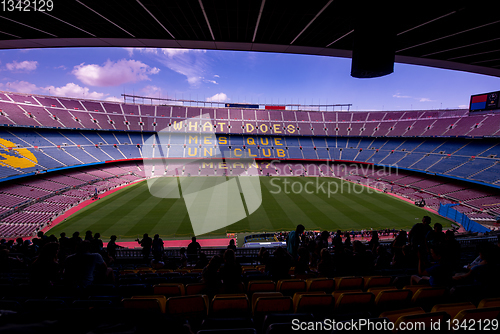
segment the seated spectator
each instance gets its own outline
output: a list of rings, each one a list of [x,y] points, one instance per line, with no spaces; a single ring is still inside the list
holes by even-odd
[[[214,255],[202,272],[202,282],[206,284],[207,288],[206,292],[209,297],[213,299],[213,296],[219,292],[222,283],[219,271],[222,261],[221,257],[218,255]]]
[[[153,258],[150,265],[152,269],[156,270],[160,269],[163,269],[165,265],[164,261],[163,263],[163,258],[157,256]]]
[[[456,270],[460,268],[461,248],[460,243],[456,240],[454,232],[451,230],[447,230],[444,239],[443,244],[443,248],[445,251],[445,255],[451,263],[452,267]]]
[[[186,255],[186,248],[182,247],[180,250],[180,261],[179,268],[183,268],[187,267],[188,261],[187,261],[188,259]]]
[[[289,271],[292,265],[292,259],[285,249],[279,246],[275,249],[272,257],[270,257],[265,267],[265,271],[270,275],[273,281],[277,282],[278,280],[290,278]]]
[[[304,247],[300,247],[298,251],[298,259],[295,265],[294,275],[301,275],[308,274],[310,270],[309,268],[310,254],[308,249]]]
[[[224,252],[224,263],[220,270],[224,291],[226,293],[237,293],[241,292],[239,289],[239,285],[242,281],[242,269],[239,263],[237,263],[235,254],[233,250],[229,249]]]
[[[355,275],[366,275],[370,273],[373,268],[374,261],[374,257],[372,253],[366,249],[365,245],[358,240],[353,242],[353,254],[350,269]]]
[[[21,259],[20,258],[16,256],[17,257],[10,256],[10,250],[6,248],[4,249],[0,249],[0,273],[3,272],[10,272],[11,270],[20,268],[23,264]]]
[[[318,271],[318,275],[321,276],[330,278],[334,277],[334,267],[331,254],[327,248],[323,248],[320,253],[321,258],[318,264],[317,271]]]
[[[270,255],[268,250],[264,247],[261,247],[257,256],[257,258],[260,264],[262,265],[266,265],[269,260]]]
[[[451,284],[452,270],[450,264],[443,255],[442,247],[434,244],[430,249],[430,254],[434,263],[427,263],[425,257],[425,253],[423,250],[417,253],[419,258],[418,271],[419,275],[413,275],[411,278],[411,283],[414,284],[421,285],[419,284],[443,287]]]
[[[197,262],[194,267],[196,269],[203,269],[208,263],[209,262],[205,253],[204,252],[200,252],[198,261]]]
[[[395,269],[418,269],[418,258],[410,245],[404,245],[401,250],[401,252],[395,252],[392,258],[391,267]]]
[[[428,250],[431,245],[441,245],[443,244],[445,239],[445,235],[442,231],[442,224],[438,223],[435,223],[434,226],[433,230],[428,232],[425,239],[426,245]]]
[[[388,269],[390,266],[391,260],[391,256],[387,250],[384,246],[378,246],[376,250],[376,256],[374,265],[374,269],[377,270],[381,270]]]
[[[67,284],[78,287],[85,287],[91,284],[95,281],[105,281],[108,276],[111,280],[112,269],[110,273],[101,255],[96,253],[90,253],[90,248],[91,246],[89,241],[82,241],[78,247],[76,253],[67,257],[64,264],[64,279]]]
[[[500,255],[498,247],[488,242],[477,245],[480,260],[477,264],[473,263],[468,272],[464,274],[458,274],[453,277],[454,282],[461,282],[458,284],[476,284],[486,286],[494,286],[498,280],[499,270],[498,262],[499,263],[498,255]]]
[[[58,259],[59,244],[50,242],[43,246],[38,257],[33,262],[30,267],[30,284],[37,287],[48,288],[59,282],[61,269]]]

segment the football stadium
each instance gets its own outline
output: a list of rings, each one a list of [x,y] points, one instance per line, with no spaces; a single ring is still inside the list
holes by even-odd
[[[477,2],[463,1],[420,6],[403,19],[395,3],[379,4],[331,0],[295,5],[282,1],[83,1],[10,1],[1,2],[0,70],[6,77],[0,80],[0,331],[12,333],[68,333],[144,333],[162,329],[174,333],[255,333],[334,332],[361,329],[390,333],[405,330],[498,330],[500,317],[500,86],[485,85],[461,95],[470,104],[450,108],[378,107],[375,100],[365,108],[356,107],[364,93],[348,101],[332,93],[331,102],[285,102],[276,95],[263,102],[219,93],[209,98],[191,98],[195,90],[211,95],[223,76],[206,74],[210,61],[175,63],[176,56],[195,51],[302,55],[308,59],[345,58],[351,62],[350,75],[370,95],[366,82],[391,77],[407,63],[424,72],[430,68],[476,75],[475,80],[499,77],[497,4],[486,13]],[[165,66],[183,77],[191,89],[183,91],[173,75],[164,80],[179,86],[168,95],[153,85],[129,94],[127,82],[148,81],[163,70],[133,58],[134,53],[154,60],[161,51]],[[35,86],[37,70],[56,82],[58,68],[87,85]],[[36,49],[44,50],[54,62],[42,69],[41,61],[27,61]],[[124,93],[92,93],[87,87],[119,87]],[[429,98],[404,96],[398,89],[393,99],[439,103]],[[103,66],[89,54],[110,52]],[[119,52],[128,53],[130,60],[111,60]],[[322,82],[324,73],[313,72],[312,81]],[[309,85],[320,91],[312,82],[297,83],[301,89]],[[253,57],[244,58],[251,73]],[[254,93],[241,81],[240,91]],[[205,74],[196,78],[191,65]]]

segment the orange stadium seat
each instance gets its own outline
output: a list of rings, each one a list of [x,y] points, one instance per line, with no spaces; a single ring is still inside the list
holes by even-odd
[[[307,291],[324,291],[328,293],[329,293],[333,291],[335,282],[334,279],[328,278],[311,278],[306,280],[307,287]]]

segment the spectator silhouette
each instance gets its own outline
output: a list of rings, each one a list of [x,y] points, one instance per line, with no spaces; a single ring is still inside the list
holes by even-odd
[[[235,252],[236,252],[236,248],[237,248],[235,244],[235,240],[233,239],[231,239],[228,246],[227,245],[227,249],[231,249]]]
[[[202,282],[207,286],[206,292],[209,298],[213,298],[213,296],[219,292],[222,283],[219,271],[222,263],[222,258],[218,255],[214,255],[202,272]]]
[[[239,293],[240,284],[242,281],[241,273],[242,275],[242,269],[240,265],[236,261],[236,257],[234,251],[230,249],[227,249],[224,254],[224,263],[220,270],[222,280],[223,284],[224,293]]]
[[[300,238],[303,233],[304,233],[305,227],[301,224],[297,225],[297,226],[295,231],[291,231],[288,235],[286,242],[287,246],[287,251],[295,261],[298,257],[298,250],[300,242]]]
[[[430,227],[431,219],[429,216],[424,216],[421,223],[418,223],[413,226],[408,235],[409,241],[412,247],[416,250],[417,248],[425,246],[425,239],[427,235],[433,229]]]
[[[73,236],[69,239],[70,251],[71,254],[75,252],[78,246],[82,241],[80,234],[78,231],[76,231],[71,235]]]
[[[290,278],[289,271],[292,265],[292,259],[289,253],[283,248],[279,246],[274,251],[273,256],[269,258],[269,260],[266,265],[265,270],[271,277],[273,281],[277,282],[278,280]]]
[[[204,252],[200,252],[198,261],[196,263],[194,267],[196,269],[203,269],[209,262],[207,257],[205,253]]]
[[[116,258],[116,250],[119,248],[124,248],[124,247],[117,245],[116,242],[117,237],[116,235],[112,235],[110,238],[110,240],[107,245],[106,250],[107,248],[108,256],[111,257],[114,261]]]
[[[412,284],[419,284],[434,286],[447,286],[451,284],[452,272],[450,264],[443,255],[442,247],[438,245],[432,245],[430,248],[430,254],[433,262],[427,264],[424,247],[419,249],[418,256],[419,260],[418,267],[418,271],[419,275],[412,275],[411,280]]]
[[[32,263],[30,267],[30,285],[42,288],[49,288],[59,282],[61,269],[57,258],[59,249],[59,244],[51,242],[46,244],[42,247],[39,255]]]
[[[327,248],[323,248],[320,253],[320,258],[321,256],[320,262],[319,260],[317,271],[318,271],[318,275],[324,277],[333,278],[334,276],[334,267],[331,254]]]
[[[187,256],[190,263],[193,263],[197,261],[199,251],[201,251],[201,246],[197,241],[196,237],[194,236],[193,235],[191,243],[187,246]]]
[[[79,287],[85,287],[93,283],[94,280],[105,279],[107,272],[107,267],[101,255],[96,253],[90,253],[91,246],[89,241],[82,241],[78,247],[76,253],[67,257],[64,266],[64,279],[68,285]]]
[[[163,257],[164,249],[164,244],[163,240],[159,237],[159,234],[155,234],[152,243],[152,250],[153,258],[157,258],[159,259]]]
[[[86,231],[85,235],[84,240],[89,241],[91,241],[93,238],[92,231],[88,230],[89,231]]]
[[[142,247],[142,252],[144,261],[148,262],[149,257],[151,252],[152,244],[153,240],[149,237],[147,233],[146,232],[143,236],[143,237],[141,240],[137,239],[136,240]]]
[[[90,240],[91,246],[91,253],[101,253],[103,249],[103,242],[100,238],[100,233],[95,233],[93,238]]]

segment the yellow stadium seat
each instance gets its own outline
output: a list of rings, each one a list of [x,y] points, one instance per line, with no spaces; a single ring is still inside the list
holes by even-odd
[[[122,302],[124,308],[129,309],[144,310],[150,312],[164,313],[164,309],[162,309],[161,301],[157,298],[146,298],[140,299],[126,298],[122,300]]]
[[[431,312],[445,312],[449,314],[450,318],[454,318],[460,311],[465,310],[472,309],[476,309],[475,305],[470,302],[464,302],[460,303],[442,304],[437,304],[432,307]]]
[[[336,299],[335,308],[335,312],[340,313],[359,312],[372,311],[374,304],[374,295],[369,292],[347,292],[342,294]]]
[[[373,287],[368,289],[367,292],[370,292],[374,294],[375,298],[377,298],[378,294],[383,291],[397,290],[397,288],[395,287]]]
[[[377,295],[375,299],[375,306],[378,312],[381,312],[410,307],[411,305],[412,292],[409,290],[396,290],[386,290],[380,291]]]
[[[334,287],[334,279],[328,278],[311,278],[306,280],[307,291],[324,291],[329,293],[333,291]]]
[[[192,284],[187,284],[185,287],[185,294],[188,295],[192,295],[203,294],[205,291],[207,287],[205,283],[190,283]]]
[[[166,306],[166,313],[174,316],[178,316],[183,318],[200,317],[205,317],[208,313],[209,301],[207,295],[191,295],[187,296],[181,296],[171,297],[167,299]]]
[[[296,279],[286,279],[282,280],[279,280],[276,287],[276,291],[281,292],[286,296],[287,295],[292,296],[295,292],[299,292],[306,291],[306,283],[304,280]]]
[[[377,287],[386,287],[390,286],[392,278],[389,276],[373,276],[369,277],[364,277],[364,289],[366,290],[370,288]]]
[[[157,299],[160,303],[162,313],[165,313],[166,307],[166,303],[167,299],[165,296],[157,295],[146,295],[144,296],[133,296],[130,298],[135,299]]]
[[[249,281],[247,287],[247,294],[251,294],[255,292],[271,292],[276,291],[276,286],[274,282],[270,280],[263,280],[261,281]]]
[[[261,297],[283,297],[283,294],[280,292],[254,292],[252,295],[252,312],[254,311],[257,299]]]
[[[352,276],[354,277],[343,277],[335,278],[335,282],[336,284],[335,290],[349,290],[362,289],[363,287],[363,277],[356,277]]]
[[[250,304],[248,299],[246,295],[234,294],[232,295],[216,295],[211,302],[211,306],[209,314],[212,316],[220,315],[227,316],[234,316],[232,315],[245,316],[250,315]]]
[[[428,312],[432,307],[432,306],[441,301],[445,298],[447,292],[446,288],[442,287],[429,287],[425,288],[421,288],[415,293],[413,295],[411,302],[413,306],[419,306],[423,308]]]
[[[466,309],[459,312],[453,319],[459,323],[463,323],[464,319],[466,324],[474,324],[479,325],[479,322],[477,320],[486,320],[486,319],[490,320],[497,319],[500,315],[500,307],[487,307],[489,308]],[[475,322],[469,321],[470,320],[476,320]]]
[[[483,308],[496,307],[500,307],[500,298],[487,298],[480,301],[477,308]]]
[[[446,321],[449,319],[449,315],[445,312],[435,312],[431,313],[426,313],[420,314],[406,315],[399,317],[396,321],[394,325],[394,332],[398,333],[400,332],[404,332],[404,329],[411,329],[415,331],[430,333],[433,331],[434,326],[440,324],[440,329],[444,329]]]
[[[281,297],[260,297],[256,299],[255,306],[252,314],[256,317],[261,317],[269,313],[288,313],[293,312],[293,308],[292,297],[283,296]]]
[[[401,310],[388,311],[384,312],[379,315],[379,318],[386,318],[393,323],[394,323],[401,317],[407,315],[423,314],[426,312],[420,307],[412,307],[414,308],[400,309]]]
[[[333,292],[332,295],[335,299],[336,300],[344,293],[355,293],[364,292],[360,289],[356,289],[352,290],[338,290]]]
[[[333,309],[334,303],[334,297],[330,294],[300,294],[298,298],[296,303],[294,303],[294,313],[327,313]]]
[[[168,297],[173,296],[181,296],[185,295],[185,288],[183,284],[175,283],[160,283],[162,284],[154,285],[153,287],[153,291],[155,295],[163,295]]]

